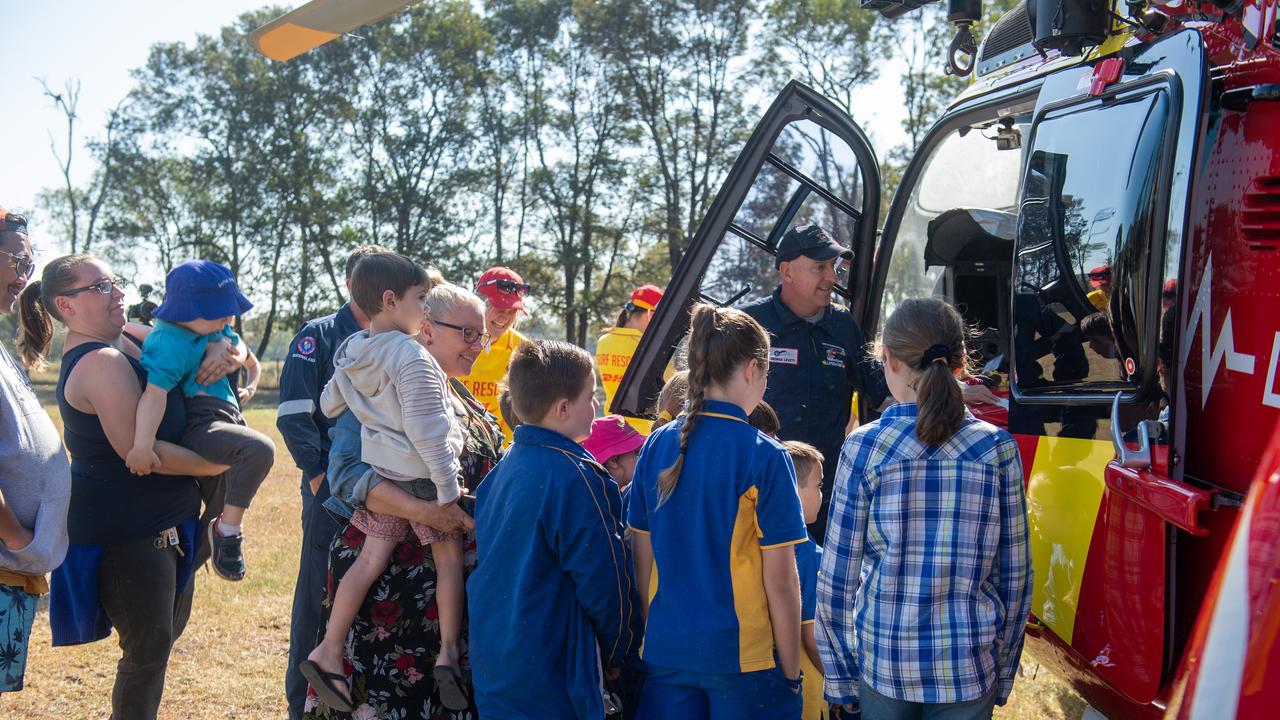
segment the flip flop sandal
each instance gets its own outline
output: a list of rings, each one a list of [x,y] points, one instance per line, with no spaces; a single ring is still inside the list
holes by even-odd
[[[433,667],[433,678],[436,685],[441,702],[450,710],[460,711],[468,708],[470,704],[469,699],[465,691],[463,679],[453,666],[442,665]]]
[[[307,680],[315,691],[320,700],[330,707],[343,712],[351,712],[355,709],[352,701],[345,693],[347,679],[345,675],[326,671],[313,661],[305,660],[299,664],[299,671]]]

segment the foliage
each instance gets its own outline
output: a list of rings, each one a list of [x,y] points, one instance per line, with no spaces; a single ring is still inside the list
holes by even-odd
[[[462,285],[491,264],[511,265],[531,279],[536,322],[583,346],[616,314],[634,284],[664,283],[688,245],[763,104],[791,77],[799,77],[857,115],[857,94],[894,55],[908,63],[904,86],[909,145],[881,158],[887,200],[902,166],[960,82],[942,75],[942,51],[951,37],[942,14],[933,6],[891,24],[851,0],[647,0],[423,0],[407,10],[282,64],[254,53],[246,36],[283,10],[265,7],[193,42],[157,44],[133,75],[135,84],[90,145],[91,181],[43,191],[39,208],[70,249],[91,249],[136,283],[162,284],[162,274],[179,261],[198,256],[225,262],[258,305],[250,322],[259,351],[306,319],[333,310],[344,298],[343,266],[347,252],[361,243],[380,243],[437,267]],[[722,277],[764,288],[771,283],[772,265],[749,256],[718,258]],[[76,129],[74,85],[59,96],[70,140]],[[762,206],[744,208],[745,217],[770,211]]]

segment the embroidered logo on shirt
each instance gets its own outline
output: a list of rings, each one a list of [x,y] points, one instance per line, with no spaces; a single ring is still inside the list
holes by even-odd
[[[846,368],[846,351],[843,347],[824,342],[822,344],[824,352],[823,364],[831,367]]]
[[[794,365],[798,365],[798,348],[774,347],[770,349],[770,362],[774,363]]]
[[[310,336],[306,336],[299,339],[297,346],[299,352],[304,355],[310,355],[314,353],[316,349],[316,342],[314,338]]]

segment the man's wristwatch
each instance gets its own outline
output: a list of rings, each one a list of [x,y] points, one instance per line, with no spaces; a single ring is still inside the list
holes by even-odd
[[[802,669],[798,676],[794,680],[786,678],[784,674],[783,679],[788,688],[793,692],[799,692],[801,689],[804,675]]]

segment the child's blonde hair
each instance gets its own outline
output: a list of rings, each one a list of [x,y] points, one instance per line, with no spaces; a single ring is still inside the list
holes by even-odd
[[[654,430],[672,421],[682,412],[687,399],[688,391],[688,370],[683,370],[676,373],[668,380],[661,390],[657,400],[658,418],[652,426]]]
[[[807,480],[810,474],[816,469],[821,473],[824,457],[820,451],[810,444],[799,441],[788,440],[781,443],[790,456],[795,469],[798,488],[807,488]]]

